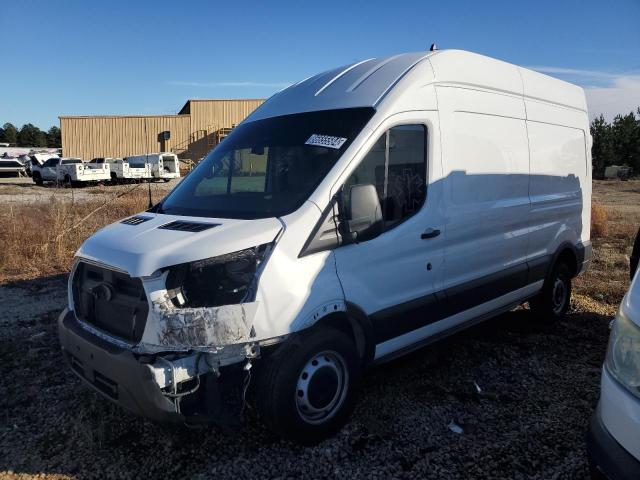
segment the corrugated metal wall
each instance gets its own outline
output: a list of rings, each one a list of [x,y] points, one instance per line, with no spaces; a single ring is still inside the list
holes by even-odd
[[[166,116],[86,117],[60,117],[63,154],[65,156],[82,158],[86,160],[97,157],[121,157],[139,154],[159,152],[162,148],[158,138],[159,132],[171,131],[170,147],[183,142],[187,142],[190,136],[190,115],[168,115]]]
[[[191,125],[192,131],[207,130],[210,132],[215,131],[221,128],[228,128],[235,124],[239,123],[265,101],[263,100],[190,100]]]
[[[71,116],[60,117],[63,156],[78,157],[88,160],[97,157],[120,157],[161,151],[161,144],[158,140],[158,133],[165,131],[171,131],[170,149],[184,158],[196,160],[205,155],[215,145],[215,132],[221,128],[227,128],[239,123],[265,100],[190,100],[185,115],[134,116]]]
[[[265,101],[255,99],[253,100],[190,100],[190,107],[192,139],[189,149],[185,154],[196,160],[206,155],[217,142],[216,133],[220,128],[229,128],[239,123]]]

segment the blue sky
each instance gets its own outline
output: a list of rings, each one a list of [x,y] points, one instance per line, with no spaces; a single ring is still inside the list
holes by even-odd
[[[362,59],[401,52],[426,50],[434,40],[440,48],[463,48],[525,66],[530,66],[586,87],[591,113],[603,112],[609,117],[618,112],[634,110],[640,103],[640,0],[430,1],[390,1],[226,2],[111,1],[107,2],[40,0],[3,1],[0,7],[0,29],[2,36],[0,51],[0,125],[9,121],[19,126],[29,121],[44,129],[58,122],[57,115],[128,114],[176,113],[188,98],[266,98],[286,85],[326,69]]]

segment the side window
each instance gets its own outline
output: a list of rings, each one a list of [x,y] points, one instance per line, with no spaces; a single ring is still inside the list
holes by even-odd
[[[424,125],[401,125],[392,128],[382,135],[351,175],[344,185],[344,191],[348,193],[351,186],[361,184],[372,184],[376,187],[382,208],[385,231],[399,223],[420,209],[425,200],[426,186],[426,129]],[[348,207],[348,194],[344,196]]]

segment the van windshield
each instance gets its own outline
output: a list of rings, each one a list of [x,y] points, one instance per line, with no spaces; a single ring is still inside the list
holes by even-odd
[[[165,199],[157,209],[159,213],[178,215],[225,218],[253,219],[287,215],[300,207],[318,185],[374,114],[375,110],[370,107],[309,112],[269,118],[243,124],[234,129]]]

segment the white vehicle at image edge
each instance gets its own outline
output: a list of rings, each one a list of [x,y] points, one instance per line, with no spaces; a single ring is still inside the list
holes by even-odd
[[[371,59],[312,76],[274,95],[240,124],[183,181],[152,209],[99,230],[80,247],[70,276],[68,306],[58,319],[62,350],[73,371],[104,396],[134,412],[158,420],[192,423],[225,422],[244,411],[245,402],[275,432],[300,443],[314,443],[335,433],[349,418],[364,369],[422,346],[530,300],[536,321],[560,319],[569,305],[572,278],[584,270],[590,260],[591,140],[584,92],[581,88],[502,61],[463,51],[445,50]]]
[[[151,165],[148,163],[138,163],[130,164],[126,158],[95,158],[88,162],[89,165],[99,165],[108,164],[110,168],[111,181],[116,182],[123,182],[135,180],[146,180],[151,178]]]
[[[37,185],[41,185],[45,182],[53,182],[60,183],[66,186],[77,186],[85,183],[105,181],[110,179],[110,172],[108,164],[91,166],[78,158],[66,158],[52,157],[45,161],[42,165],[32,164],[31,168],[32,178]]]
[[[156,153],[152,154],[131,156],[124,159],[128,162],[129,166],[133,168],[141,168],[147,165],[150,170],[150,178],[161,179],[167,182],[174,178],[180,178],[179,158],[174,154],[172,153]]]
[[[601,379],[601,393],[597,409],[591,420],[587,440],[587,448],[592,478],[597,479],[640,479],[640,276],[636,274],[627,293],[623,299],[611,329],[610,339]],[[634,256],[640,248],[640,231],[635,241]],[[631,269],[637,269],[637,263],[632,260]]]

